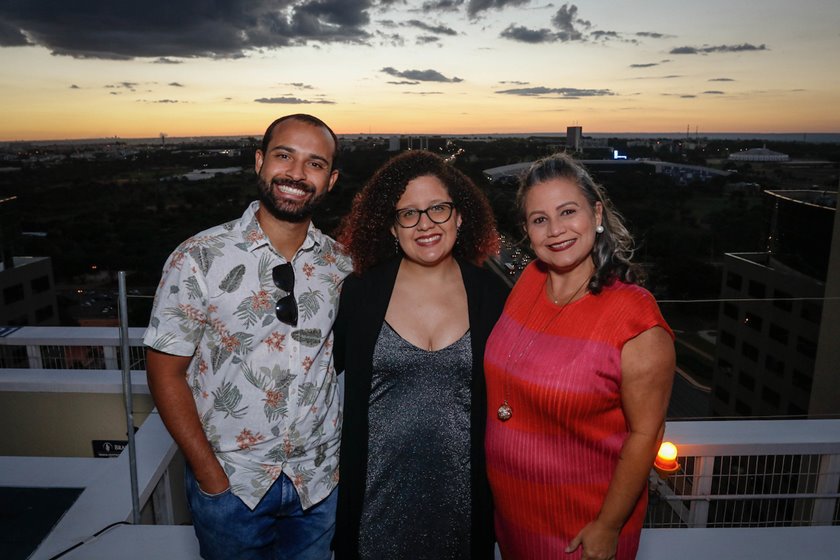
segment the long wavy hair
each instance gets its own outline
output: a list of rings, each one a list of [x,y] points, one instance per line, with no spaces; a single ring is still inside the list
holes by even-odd
[[[461,217],[462,222],[453,251],[453,256],[479,265],[489,256],[498,252],[499,238],[495,225],[495,221],[488,199],[467,176],[437,155],[422,149],[400,153],[378,169],[354,199],[351,211],[342,221],[337,237],[353,260],[354,272],[361,273],[397,255],[397,251],[391,229],[395,224],[396,205],[411,180],[424,176],[434,176],[442,182]]]
[[[641,268],[631,261],[635,250],[633,238],[624,224],[622,216],[616,211],[601,185],[595,182],[584,166],[566,154],[556,154],[534,162],[522,178],[517,194],[517,205],[522,228],[526,228],[525,213],[525,198],[530,189],[535,185],[556,179],[566,179],[577,185],[594,213],[597,201],[602,204],[602,223],[604,231],[596,236],[591,254],[595,267],[595,271],[588,285],[589,291],[597,295],[602,289],[617,280],[627,283],[642,284],[643,276]]]

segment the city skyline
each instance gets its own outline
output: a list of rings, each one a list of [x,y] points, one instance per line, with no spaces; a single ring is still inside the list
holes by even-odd
[[[670,2],[553,3],[530,0],[286,0],[232,1],[213,7],[205,0],[173,4],[150,1],[141,6],[95,1],[80,7],[57,2],[35,3],[13,0],[0,5],[0,45],[4,62],[0,69],[0,100],[6,113],[0,125],[0,141],[120,137],[257,135],[277,115],[298,112],[317,114],[339,133],[494,134],[565,131],[566,126],[579,125],[589,132],[822,132],[840,132],[840,115],[834,107],[840,95],[840,77],[831,68],[840,43],[840,3],[814,0],[802,6],[776,0],[761,3],[711,1],[676,7]]]

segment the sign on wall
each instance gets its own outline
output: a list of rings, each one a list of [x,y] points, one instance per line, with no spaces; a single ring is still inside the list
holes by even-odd
[[[128,442],[121,440],[92,440],[93,453],[95,458],[99,458],[118,457],[123,450],[127,447]]]

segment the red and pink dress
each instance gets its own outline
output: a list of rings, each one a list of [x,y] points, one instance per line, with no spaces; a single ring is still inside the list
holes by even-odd
[[[504,559],[533,559],[580,558],[582,547],[568,555],[563,550],[585,525],[597,518],[628,431],[621,404],[621,349],[628,340],[657,325],[671,333],[652,295],[642,287],[616,282],[597,295],[588,294],[564,307],[551,302],[545,295],[546,270],[536,261],[526,268],[510,295],[502,315],[488,339],[484,360],[488,395],[488,416],[485,442],[488,476],[494,499],[496,536]],[[620,534],[616,559],[634,559],[647,503],[647,493],[641,489],[639,499]],[[504,423],[497,418],[497,409],[506,399],[512,410],[512,417]]]

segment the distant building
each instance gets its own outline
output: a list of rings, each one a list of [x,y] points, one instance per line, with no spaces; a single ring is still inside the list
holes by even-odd
[[[185,174],[172,177],[169,179],[184,179],[188,181],[197,181],[213,179],[219,175],[225,175],[239,173],[243,171],[242,166],[234,166],[236,167],[216,168],[206,168],[196,169]]]
[[[400,136],[396,135],[389,136],[388,152],[398,152],[400,149]]]
[[[837,194],[820,191],[766,191],[773,205],[769,251],[764,253],[725,254],[718,324],[718,333],[712,391],[712,413],[717,416],[752,416],[807,415],[812,399],[816,359],[820,344],[837,344],[831,340],[820,341],[820,330]]]
[[[731,172],[702,166],[674,163],[656,160],[620,159],[587,159],[579,161],[593,173],[604,172],[614,172],[622,169],[633,168],[644,169],[650,172],[667,175],[677,183],[683,185],[695,182],[704,182],[719,176],[728,176]],[[489,181],[509,180],[516,179],[529,168],[532,162],[524,162],[482,170],[485,176]]]
[[[0,200],[0,327],[17,326],[54,326],[59,324],[58,310],[51,261],[50,257],[14,257],[14,241],[18,234],[18,220],[16,196]]]
[[[575,152],[582,150],[582,126],[571,126],[567,128],[566,147],[568,151]]]
[[[0,326],[55,326],[59,324],[58,310],[51,261],[50,257],[13,257],[13,266],[8,266],[9,262],[6,258],[0,266]]]
[[[783,162],[789,160],[789,156],[786,154],[767,149],[768,148],[754,148],[734,153],[729,155],[729,160],[745,162]]]

